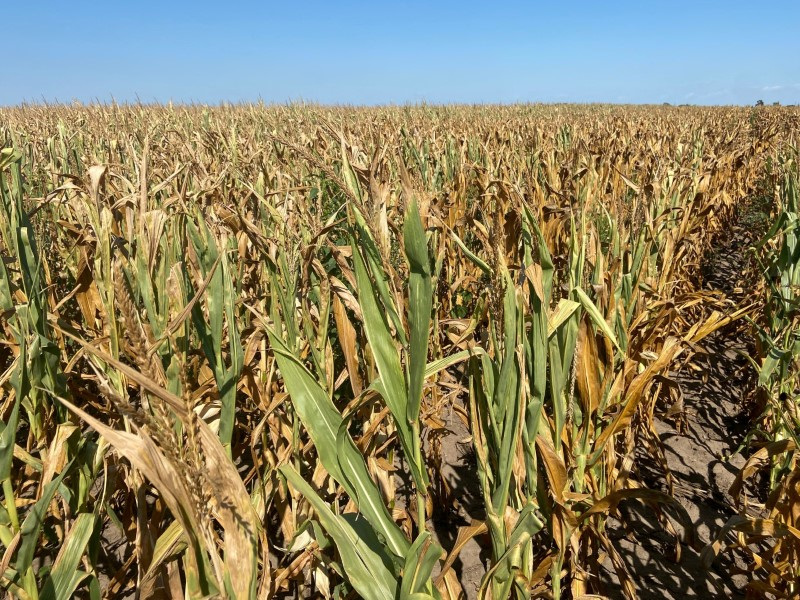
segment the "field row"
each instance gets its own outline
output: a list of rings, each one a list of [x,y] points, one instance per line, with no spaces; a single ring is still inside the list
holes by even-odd
[[[744,560],[752,597],[792,598],[800,571],[796,380],[798,252],[796,109],[557,106],[364,108],[282,107],[27,107],[0,110],[0,342],[1,587],[16,598],[184,598],[355,597],[368,598],[582,598],[609,593],[601,573],[612,571],[626,598],[645,588],[626,565],[607,527],[621,504],[637,503],[652,511],[670,536],[688,517],[675,498],[655,419],[682,419],[679,372],[691,368],[709,335],[746,320],[754,333],[752,394],[740,399],[755,406],[749,458],[732,493],[742,507],[704,554],[710,564],[723,549]],[[739,304],[703,288],[702,267],[711,248],[745,212],[767,232],[748,256],[754,285]],[[458,554],[477,540],[486,555],[473,571]],[[648,486],[643,455],[667,487]],[[451,462],[456,446],[468,455],[454,478]],[[746,483],[763,467],[770,473],[761,486]]]

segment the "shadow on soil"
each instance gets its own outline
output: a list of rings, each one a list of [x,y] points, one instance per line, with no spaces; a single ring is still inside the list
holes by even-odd
[[[727,491],[745,460],[736,452],[748,432],[748,417],[743,401],[749,382],[750,373],[746,356],[753,344],[742,324],[734,323],[701,341],[701,352],[693,361],[696,368],[686,368],[670,375],[679,382],[683,395],[683,428],[657,418],[656,428],[673,480],[675,498],[687,512],[692,522],[694,540],[679,544],[680,557],[678,561],[674,538],[666,533],[652,512],[633,502],[622,508],[627,526],[617,523],[614,532],[620,552],[641,599],[718,598],[744,598],[742,590],[746,580],[740,575],[731,575],[738,566],[725,556],[721,556],[707,569],[700,560],[700,552],[717,534],[726,521],[737,512]],[[721,242],[710,257],[705,269],[704,288],[724,293],[734,310],[742,292],[740,279],[745,272],[747,247],[752,239],[750,232],[741,227],[733,227],[727,240]],[[663,471],[641,452],[637,457],[637,467],[642,481],[651,488],[668,491]],[[623,598],[621,587],[615,573],[607,570],[607,592],[611,598]]]

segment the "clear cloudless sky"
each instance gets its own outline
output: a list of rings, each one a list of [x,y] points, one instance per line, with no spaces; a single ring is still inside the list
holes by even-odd
[[[326,2],[169,1],[106,2],[26,0],[0,3],[0,35],[3,57],[0,63],[0,105],[11,105],[26,101],[160,101],[215,103],[223,101],[306,102],[365,104],[421,102],[572,102],[750,104],[761,98],[766,102],[800,103],[800,0],[729,1],[455,2],[333,0]]]

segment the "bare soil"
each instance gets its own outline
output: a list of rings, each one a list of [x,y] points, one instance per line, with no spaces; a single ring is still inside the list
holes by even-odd
[[[656,418],[656,429],[665,451],[667,463],[674,478],[674,496],[688,512],[695,530],[687,533],[694,539],[680,545],[680,559],[676,561],[674,539],[665,532],[652,513],[631,504],[622,509],[629,531],[616,527],[617,545],[641,599],[722,598],[742,598],[746,580],[740,575],[731,576],[731,562],[723,555],[708,569],[700,562],[700,550],[716,536],[725,522],[737,512],[728,491],[745,459],[737,451],[748,431],[748,414],[743,402],[751,373],[746,356],[753,345],[741,323],[734,323],[701,340],[700,351],[692,361],[695,368],[685,368],[671,376],[680,383],[684,404],[683,427]],[[723,293],[732,313],[744,299],[742,290],[747,284],[741,280],[746,272],[747,246],[752,242],[752,232],[741,226],[734,226],[709,257],[705,269],[704,288]],[[643,459],[639,469],[649,487],[666,491],[664,476],[647,476],[648,466]],[[609,571],[609,594],[612,598],[623,597],[615,575]]]
[[[485,513],[470,432],[454,409],[442,415],[449,433],[442,439],[442,476],[450,489],[450,496],[454,501],[453,510],[457,513],[444,521],[434,522],[434,529],[443,548],[449,553],[456,540],[459,526],[470,525],[474,520],[481,521],[485,519]],[[469,540],[464,546],[454,563],[453,568],[465,592],[467,600],[477,600],[480,583],[486,571],[490,556],[490,540],[486,534]]]

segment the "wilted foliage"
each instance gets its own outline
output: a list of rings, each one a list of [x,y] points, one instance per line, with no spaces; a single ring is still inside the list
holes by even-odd
[[[460,549],[473,536],[488,536],[490,561],[479,591],[486,598],[572,597],[604,593],[596,576],[604,562],[616,571],[626,596],[635,597],[634,584],[605,528],[621,501],[637,500],[652,508],[669,533],[685,512],[668,494],[645,488],[632,457],[639,446],[667,469],[652,418],[673,408],[678,386],[671,377],[704,337],[749,313],[764,329],[761,371],[771,435],[759,461],[773,459],[771,514],[757,526],[745,510],[730,529],[796,538],[797,492],[796,440],[795,349],[779,336],[794,335],[797,206],[796,157],[787,163],[783,215],[762,248],[763,261],[780,242],[792,256],[769,264],[769,291],[737,311],[700,287],[701,259],[789,142],[800,116],[794,109],[568,106],[333,108],[306,106],[111,106],[33,106],[0,110],[0,337],[0,445],[2,588],[17,598],[189,597],[461,598],[463,583],[452,568]],[[480,503],[449,548],[441,548],[441,516],[457,509],[460,499],[443,473],[442,446],[449,436],[444,414],[456,414],[469,434]],[[771,572],[798,574],[796,540],[775,545]],[[793,593],[770,576],[763,585]]]

